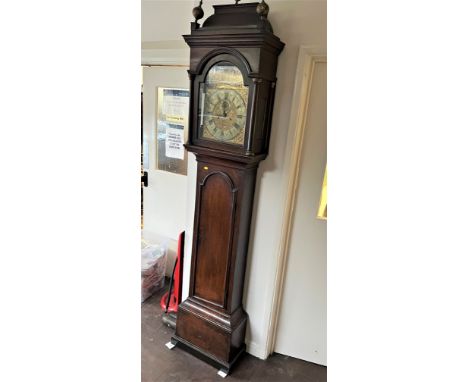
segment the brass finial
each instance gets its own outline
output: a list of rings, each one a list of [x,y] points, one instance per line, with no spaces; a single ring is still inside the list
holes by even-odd
[[[256,10],[257,14],[259,14],[262,19],[266,19],[268,15],[269,11],[269,7],[265,0],[262,0],[262,2],[258,4]]]
[[[202,8],[202,6],[203,0],[200,0],[200,2],[198,6],[193,8],[192,13],[195,19],[195,23],[196,22],[204,16],[204,12]]]

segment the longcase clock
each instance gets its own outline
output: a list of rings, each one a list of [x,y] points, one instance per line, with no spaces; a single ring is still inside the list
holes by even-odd
[[[275,92],[277,61],[284,45],[273,33],[271,25],[267,19],[268,6],[265,2],[240,4],[214,6],[215,12],[200,26],[197,21],[204,15],[201,6],[194,8],[195,21],[191,26],[191,34],[183,37],[190,47],[190,108],[189,138],[185,148],[197,156],[197,183],[189,296],[179,307],[176,329],[172,342],[228,373],[245,348],[244,340],[248,317],[242,306],[243,287],[257,170],[260,161],[267,157]]]

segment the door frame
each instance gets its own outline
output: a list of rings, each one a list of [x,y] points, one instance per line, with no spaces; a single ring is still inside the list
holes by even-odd
[[[141,61],[140,65],[142,72],[142,82],[143,80],[143,67],[177,67],[189,69],[189,62],[190,52],[189,48],[176,45],[177,47],[169,49],[166,46],[174,45],[174,41],[160,41],[156,42],[142,42],[141,55]],[[176,254],[177,248],[177,241],[170,241],[168,245],[171,252]],[[185,242],[185,250],[187,247],[187,242],[191,240],[191,236],[187,234]],[[166,272],[173,268],[171,268],[168,264]],[[141,116],[143,124],[143,112]],[[151,159],[149,159],[150,167],[151,165]],[[183,284],[186,284],[185,279]]]
[[[275,348],[277,331],[288,259],[292,224],[295,208],[295,202],[299,178],[299,172],[301,161],[304,133],[307,123],[307,119],[309,108],[309,104],[316,64],[327,62],[326,53],[320,52],[313,46],[301,46],[299,50],[298,62],[295,79],[295,83],[290,117],[288,141],[293,143],[286,146],[291,148],[287,176],[286,196],[283,211],[283,215],[280,239],[278,250],[276,271],[275,275],[270,317],[268,328],[266,348],[269,354],[273,353]]]

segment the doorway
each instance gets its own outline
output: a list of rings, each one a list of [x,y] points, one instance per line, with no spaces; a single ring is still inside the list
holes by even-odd
[[[175,254],[179,233],[185,230],[186,224],[187,176],[186,177],[187,157],[181,156],[185,151],[182,145],[185,141],[188,126],[184,116],[188,116],[188,94],[189,82],[187,74],[187,67],[181,65],[176,66],[156,65],[143,67],[142,104],[142,170],[147,173],[147,186],[143,188],[142,195],[143,224],[142,229],[142,236],[150,241],[164,241],[168,246],[168,258],[166,272],[172,269],[175,259]],[[187,98],[186,105],[183,98]]]

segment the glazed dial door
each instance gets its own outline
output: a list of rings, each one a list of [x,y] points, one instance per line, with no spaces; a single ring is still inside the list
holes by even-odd
[[[200,138],[208,140],[242,146],[244,145],[246,122],[248,99],[248,87],[244,85],[242,73],[236,66],[229,62],[220,62],[212,67],[208,73],[205,82],[200,84],[199,107],[199,130]]]

